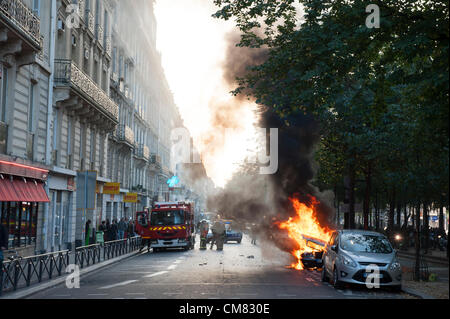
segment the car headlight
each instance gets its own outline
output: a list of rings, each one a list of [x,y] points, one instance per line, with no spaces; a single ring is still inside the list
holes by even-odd
[[[401,266],[398,260],[396,259],[395,258],[389,267],[390,270],[393,271],[399,270],[401,267]]]
[[[344,265],[355,268],[357,266],[355,262],[350,258],[345,256],[341,256],[341,260]]]

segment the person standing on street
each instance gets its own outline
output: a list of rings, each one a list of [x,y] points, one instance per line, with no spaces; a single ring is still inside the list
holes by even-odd
[[[118,236],[118,226],[117,219],[114,219],[112,223],[111,230],[112,236],[111,240],[117,240]]]
[[[213,237],[210,249],[213,249],[213,245],[216,244],[217,248],[217,250],[222,250],[223,248],[223,244],[225,237],[225,233],[226,231],[225,226],[223,222],[218,215],[217,219],[212,227]]]
[[[107,219],[106,222],[106,229],[105,236],[106,234],[105,242],[111,241],[112,239],[112,227],[109,219]]]
[[[99,227],[99,231],[103,233],[103,242],[106,242],[107,240],[107,231],[106,222],[104,221],[102,221],[101,225]]]
[[[86,222],[85,235],[85,246],[89,246],[90,242],[91,234],[92,236],[91,231],[91,220],[89,220]]]
[[[252,225],[251,232],[251,240],[252,238],[251,243],[254,245],[256,245],[257,235],[256,225]]]
[[[118,225],[118,239],[123,241],[125,232],[127,230],[127,226],[124,218],[122,217],[119,222]]]
[[[128,237],[130,238],[135,237],[134,224],[133,220],[131,219],[128,224],[128,228],[127,233],[128,231]]]

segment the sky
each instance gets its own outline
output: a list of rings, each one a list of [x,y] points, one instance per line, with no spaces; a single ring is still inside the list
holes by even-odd
[[[189,130],[200,153],[208,175],[218,187],[223,187],[231,177],[252,147],[252,139],[254,135],[254,105],[249,104],[242,107],[238,117],[239,129],[227,134],[227,138],[223,138],[225,132],[214,127],[212,119],[212,105],[227,103],[234,103],[234,99],[229,92],[234,88],[228,86],[223,79],[222,65],[225,58],[226,46],[225,35],[233,29],[234,25],[232,21],[227,22],[210,17],[217,11],[211,0],[156,0],[155,11],[157,22],[157,49],[162,53],[162,62],[170,87],[174,94],[174,98],[186,126]],[[215,143],[211,144],[211,135]]]

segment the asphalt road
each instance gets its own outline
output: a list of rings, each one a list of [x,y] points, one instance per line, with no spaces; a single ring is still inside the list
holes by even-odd
[[[245,237],[241,244],[227,243],[222,251],[211,250],[203,251],[198,250],[198,240],[194,250],[186,251],[170,251],[155,253],[145,251],[139,255],[82,276],[80,283],[80,288],[68,289],[65,284],[43,291],[29,297],[33,299],[166,299],[172,298],[195,299],[297,299],[305,298],[336,299],[355,298],[359,299],[378,298],[406,298],[406,294],[377,289],[356,288],[336,290],[327,283],[321,283],[319,270],[304,270],[300,271],[286,268],[292,261],[289,255],[269,246],[251,245],[249,238]]]

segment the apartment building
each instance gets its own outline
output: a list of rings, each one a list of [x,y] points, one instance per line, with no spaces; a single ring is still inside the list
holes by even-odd
[[[154,200],[170,199],[166,182],[173,174],[170,170],[171,129],[181,124],[181,120],[161,66],[161,57],[156,48],[156,21],[153,11],[153,1],[139,0],[1,0],[0,5],[0,198],[1,222],[8,227],[10,234],[10,247],[21,251],[22,255],[72,248],[84,244],[86,220],[92,220],[92,227],[97,227],[101,221],[133,217],[135,211],[150,206]]]

